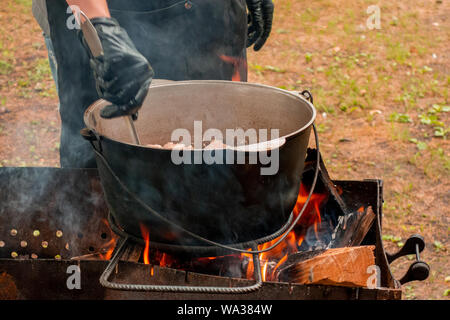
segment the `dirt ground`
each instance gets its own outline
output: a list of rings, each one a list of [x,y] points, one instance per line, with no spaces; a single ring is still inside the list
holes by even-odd
[[[323,154],[333,179],[355,179],[378,178],[384,180],[385,188],[383,239],[388,251],[398,250],[410,234],[418,233],[425,237],[427,245],[422,257],[432,267],[430,277],[424,282],[412,282],[403,286],[405,299],[449,299],[450,286],[449,247],[450,160],[448,139],[450,107],[448,92],[450,81],[449,45],[450,29],[450,3],[442,0],[398,1],[323,0],[319,1],[275,0],[276,10],[272,36],[261,52],[249,51],[249,81],[267,84],[291,90],[311,90],[319,113],[317,120]],[[0,9],[0,166],[59,166],[59,129],[58,101],[47,60],[47,54],[41,31],[31,14],[31,0],[3,0]],[[392,269],[396,277],[400,278],[414,258],[408,256],[393,264]],[[375,18],[372,4],[379,4],[380,22],[378,27]],[[368,28],[367,19],[378,28]]]

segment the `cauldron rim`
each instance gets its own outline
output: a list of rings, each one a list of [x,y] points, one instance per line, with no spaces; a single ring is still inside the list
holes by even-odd
[[[283,146],[287,140],[290,140],[312,126],[316,119],[317,111],[312,103],[301,95],[300,92],[291,91],[263,84],[257,83],[217,80],[198,80],[176,81],[161,79],[154,79],[150,87],[150,93],[152,88],[161,87],[171,87],[191,85],[200,85],[209,84],[213,85],[218,84],[263,88],[299,99],[308,106],[311,112],[311,116],[308,122],[298,129],[273,140],[268,140],[267,143],[272,143],[277,140],[276,147],[271,149],[279,148]],[[163,152],[171,152],[171,149],[163,149],[155,148],[150,146],[138,145],[134,143],[122,141],[109,137],[105,134],[101,134],[94,129],[89,118],[92,112],[97,109],[99,105],[110,103],[103,99],[99,99],[89,106],[84,113],[84,122],[88,129],[96,133],[100,137],[119,143],[135,147],[156,150]],[[238,148],[228,147],[232,150],[239,151]],[[202,150],[194,149],[191,151],[200,151]],[[252,153],[248,151],[244,151],[247,153]]]

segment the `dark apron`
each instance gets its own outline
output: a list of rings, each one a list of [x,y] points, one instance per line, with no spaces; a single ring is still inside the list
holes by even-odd
[[[235,80],[238,73],[241,81],[247,81],[246,50],[247,19],[245,1],[240,0],[108,0],[111,13],[127,31],[138,49],[150,62],[155,72],[155,78],[174,80]],[[84,126],[83,115],[86,108],[99,99],[87,55],[78,38],[76,30],[70,30],[66,25],[71,14],[67,14],[67,3],[63,0],[47,0],[48,16],[55,55],[58,67],[58,79],[61,121],[62,125],[60,152],[61,167],[96,167],[94,155],[89,143],[82,138],[79,132]]]

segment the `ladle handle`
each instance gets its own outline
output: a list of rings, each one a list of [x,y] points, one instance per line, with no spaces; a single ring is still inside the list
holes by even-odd
[[[89,19],[85,13],[80,10],[79,12],[81,16],[83,16],[86,21],[82,22],[80,17],[76,15],[78,22],[80,26],[86,43],[89,49],[92,56],[96,58],[103,55],[103,48],[100,39],[96,30],[94,26]]]
[[[139,137],[137,133],[136,126],[135,128],[133,117],[130,115],[129,114],[126,118],[127,124],[129,128],[130,133],[133,139],[133,142],[137,145],[141,145]]]

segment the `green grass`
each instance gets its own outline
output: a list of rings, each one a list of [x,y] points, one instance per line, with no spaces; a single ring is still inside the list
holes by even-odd
[[[402,126],[395,125],[394,123],[393,123],[390,128],[390,136],[393,141],[399,141],[406,142],[410,140],[411,138],[411,134],[409,128]]]
[[[5,60],[0,60],[0,75],[6,75],[10,74],[13,70],[14,69],[13,65],[9,62]]]
[[[14,3],[21,5],[25,7],[31,8],[32,4],[32,0],[13,0]]]
[[[27,76],[20,78],[17,82],[17,84],[20,89],[20,94],[22,98],[28,99],[32,97],[32,92],[38,92],[40,96],[45,97],[52,97],[56,96],[56,90],[53,81],[50,66],[47,58],[42,58],[34,61],[32,65],[28,67]]]

